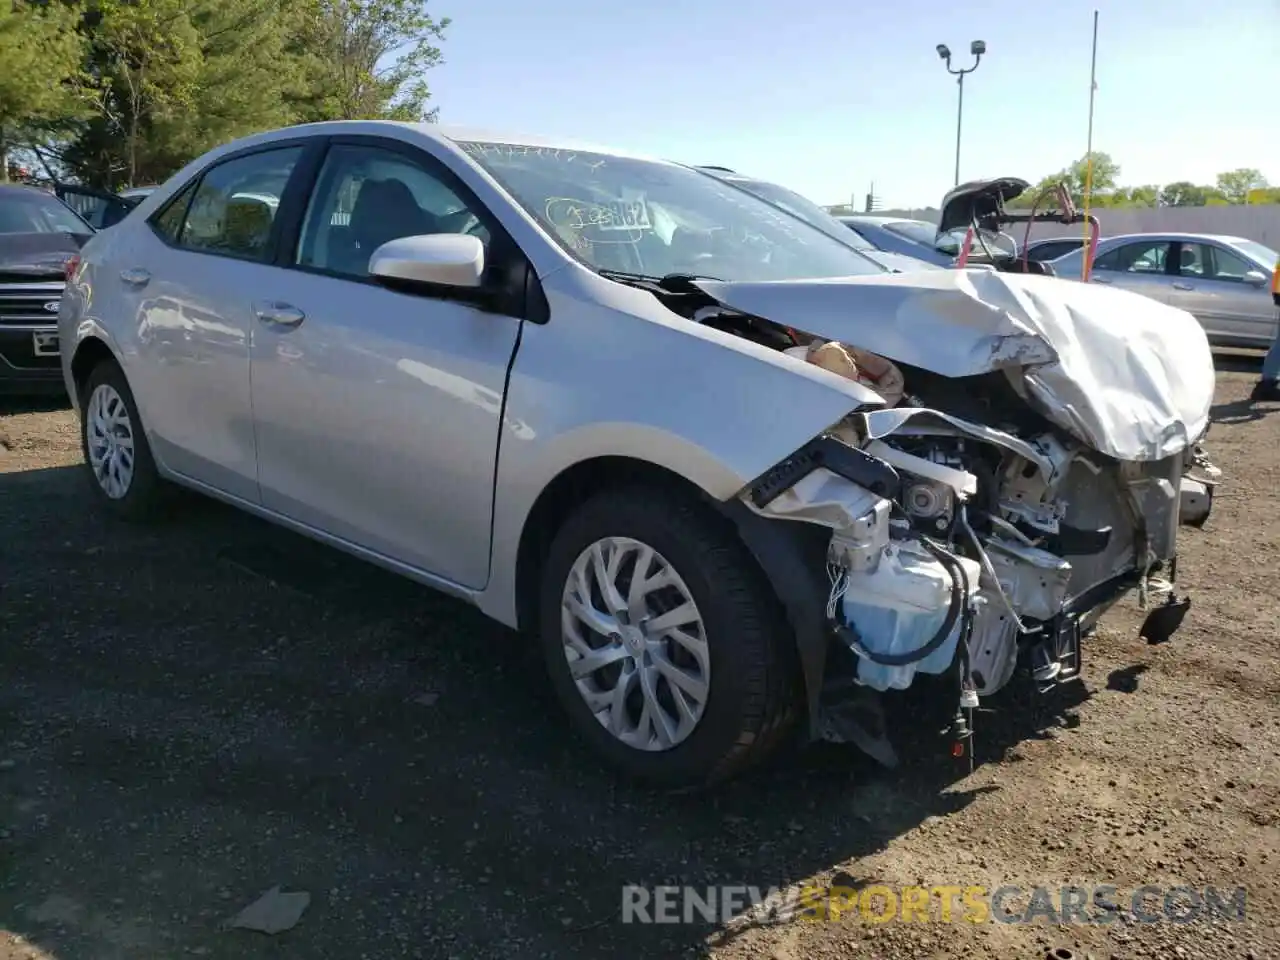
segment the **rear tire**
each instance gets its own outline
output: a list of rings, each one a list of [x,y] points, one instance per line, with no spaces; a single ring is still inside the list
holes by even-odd
[[[115,516],[134,521],[149,520],[160,515],[169,502],[169,486],[158,473],[127,378],[115,360],[104,360],[91,371],[80,392],[81,406],[80,412],[82,447],[89,482],[98,501]]]
[[[685,788],[709,785],[729,778],[766,759],[780,745],[796,720],[799,688],[792,636],[772,588],[732,530],[692,498],[648,487],[633,487],[600,494],[579,507],[556,533],[543,568],[539,608],[540,637],[551,682],[575,729],[607,763],[632,779],[666,787]],[[643,583],[655,585],[636,602],[635,570],[643,565],[648,571]],[[598,571],[617,588],[610,605]],[[590,655],[591,667],[579,660]]]

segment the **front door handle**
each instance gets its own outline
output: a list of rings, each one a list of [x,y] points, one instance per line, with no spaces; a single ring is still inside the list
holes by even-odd
[[[1172,283],[1172,288],[1181,291],[1190,291],[1194,290],[1194,286],[1188,283],[1178,282]]]
[[[130,268],[122,271],[120,277],[123,282],[131,286],[140,287],[145,286],[151,278],[150,272],[142,268]]]
[[[304,312],[286,303],[271,301],[263,301],[254,304],[254,311],[257,319],[265,325],[286,328],[292,328],[298,326],[305,318]]]

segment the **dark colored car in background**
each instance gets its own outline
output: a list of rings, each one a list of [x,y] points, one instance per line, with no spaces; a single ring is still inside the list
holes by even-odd
[[[61,371],[57,319],[68,263],[76,258],[83,243],[96,231],[51,192],[29,186],[0,185],[0,391],[11,393],[63,392],[64,388]]]
[[[880,249],[926,261],[941,267],[951,267],[959,250],[959,244],[947,245],[945,250],[938,247],[937,226],[926,221],[870,215],[842,215],[835,218],[857,235]]]
[[[85,186],[58,182],[53,185],[52,190],[57,197],[97,231],[103,230],[117,223],[146,197],[154,187],[143,187],[126,190],[118,194]]]
[[[1026,247],[1024,252],[1028,260],[1043,262],[1052,260],[1080,249],[1087,243],[1087,239],[1080,237],[1058,237],[1031,241]]]

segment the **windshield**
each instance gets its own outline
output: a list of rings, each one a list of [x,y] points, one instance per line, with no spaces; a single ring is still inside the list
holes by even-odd
[[[724,177],[725,181],[783,209],[823,232],[847,244],[863,250],[875,250],[875,246],[858,234],[848,228],[820,206],[804,197],[781,186],[763,181],[740,178]]]
[[[1016,241],[1009,235],[980,229],[975,235],[970,252],[970,256],[979,256],[989,251],[993,256],[1011,256],[1017,254]],[[958,256],[963,246],[968,230],[962,227],[937,237],[936,249],[953,256]],[[984,251],[983,246],[984,241],[988,250]]]
[[[499,182],[569,253],[593,268],[656,277],[683,273],[729,281],[760,281],[881,274],[885,271],[852,249],[795,217],[709,175],[674,164],[571,150],[460,140],[459,147]]]
[[[920,244],[930,247],[934,247],[937,236],[937,227],[927,222],[904,220],[884,224],[885,229]]]
[[[1244,252],[1260,263],[1266,265],[1267,270],[1274,270],[1280,261],[1280,253],[1260,243],[1250,240],[1243,240],[1233,244],[1240,250]]]
[[[67,207],[54,197],[33,190],[29,192],[0,193],[0,234],[39,233],[67,233],[85,235],[93,233],[92,228]]]

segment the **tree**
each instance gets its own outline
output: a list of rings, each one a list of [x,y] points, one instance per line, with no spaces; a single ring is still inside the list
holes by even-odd
[[[148,131],[155,122],[188,115],[193,106],[202,57],[200,39],[192,23],[185,0],[98,0],[99,19],[92,38],[94,57],[91,67],[100,82],[102,133],[123,141],[124,168],[129,186],[137,184],[146,159]],[[108,177],[119,171],[107,169]]]
[[[430,18],[420,0],[17,0],[0,0],[0,148],[8,141],[11,116],[24,120],[23,146],[49,170],[106,188],[162,181],[194,157],[217,144],[257,131],[300,122],[351,118],[434,119],[425,72],[442,61],[438,43],[450,21]],[[43,49],[31,37],[37,16],[59,23],[39,33],[40,42],[75,44],[59,71],[47,70],[57,58],[45,55],[15,73],[9,63],[26,64],[9,50]],[[37,96],[61,89],[50,77],[69,72],[75,80],[62,84],[80,97],[78,113],[69,101],[40,106]],[[86,3],[78,34],[67,9]],[[23,34],[18,36],[13,24],[20,15]]]
[[[151,133],[151,160],[165,176],[211,147],[248,134],[293,123],[297,116],[289,97],[296,96],[302,78],[298,59],[288,49],[298,17],[283,0],[204,0],[191,4],[190,19],[199,41],[198,67],[191,86],[191,107],[182,114],[164,113],[153,121]]]
[[[295,7],[284,0],[102,0],[91,23],[88,71],[96,80],[100,99],[94,115],[53,151],[82,181],[108,187],[162,181],[191,159],[215,145],[249,133],[293,123],[297,115],[289,99],[296,96],[301,82],[298,57],[289,49],[299,21]]]
[[[1260,171],[1254,168],[1236,168],[1238,169],[1218,174],[1216,179],[1217,187],[1230,203],[1237,204],[1246,202],[1251,191],[1257,189],[1265,189],[1270,185]]]
[[[7,180],[9,152],[25,140],[31,127],[59,123],[80,115],[86,107],[81,74],[84,40],[78,30],[81,12],[77,4],[65,3],[36,4],[21,0],[0,0],[0,181]]]
[[[1087,183],[1091,193],[1104,194],[1115,189],[1121,168],[1107,153],[1095,151],[1072,163],[1064,173],[1074,202],[1078,207],[1082,205]],[[1090,169],[1090,158],[1093,164]]]
[[[1010,203],[1012,207],[1029,208],[1042,193],[1061,183],[1065,184],[1074,204],[1079,208],[1083,206],[1086,182],[1089,182],[1091,203],[1102,205],[1107,204],[1106,196],[1116,188],[1120,170],[1119,165],[1105,152],[1093,151],[1058,172],[1043,179],[1033,187]],[[1047,193],[1041,203],[1042,207],[1053,203],[1053,193]],[[1092,171],[1088,168],[1092,157]]]
[[[1208,188],[1194,184],[1188,181],[1179,181],[1164,185],[1160,193],[1160,205],[1165,206],[1203,206],[1207,200]]]
[[[1113,200],[1110,206],[1128,208],[1152,208],[1158,206],[1159,198],[1159,187],[1155,185],[1140,185],[1127,188],[1118,188],[1113,195]]]
[[[301,120],[364,119],[434,120],[437,112],[427,108],[431,92],[422,74],[444,61],[437,45],[450,22],[447,17],[437,21],[427,13],[422,0],[308,0],[301,10],[301,20],[294,47],[302,62],[305,81],[296,102]]]

